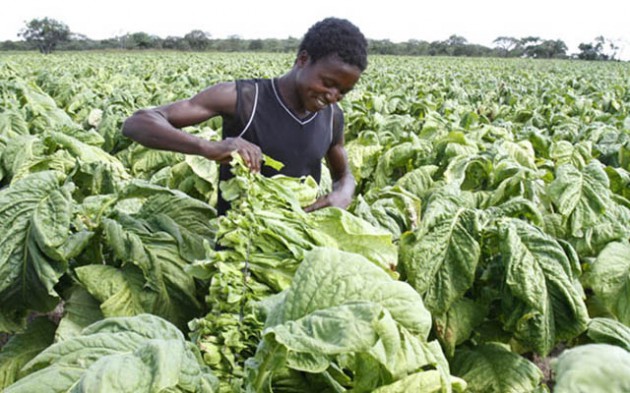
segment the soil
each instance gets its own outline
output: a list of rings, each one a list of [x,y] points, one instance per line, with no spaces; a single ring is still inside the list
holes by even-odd
[[[542,383],[548,387],[551,392],[555,384],[554,376],[552,371],[551,362],[556,358],[566,349],[564,345],[561,344],[556,347],[550,352],[548,356],[542,357],[536,354],[532,354],[529,358],[543,373],[543,378]]]

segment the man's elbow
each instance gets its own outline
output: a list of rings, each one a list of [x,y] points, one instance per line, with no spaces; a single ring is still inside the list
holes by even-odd
[[[142,109],[135,112],[124,121],[122,127],[121,131],[122,135],[128,138],[136,140],[140,128],[139,125],[143,119],[149,116],[149,110]]]
[[[132,129],[130,125],[130,119],[132,118],[127,118],[123,123],[121,131],[122,135],[125,137],[133,139],[133,133]]]

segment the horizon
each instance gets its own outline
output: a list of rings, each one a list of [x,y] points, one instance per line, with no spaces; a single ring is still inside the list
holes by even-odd
[[[0,41],[19,41],[18,32],[24,28],[27,21],[47,17],[63,22],[74,33],[83,35],[92,40],[109,39],[140,32],[165,39],[169,36],[182,37],[194,29],[209,33],[212,39],[224,39],[236,36],[242,39],[276,39],[301,38],[311,24],[328,16],[344,17],[357,25],[369,40],[386,40],[397,43],[413,40],[432,42],[446,40],[453,35],[464,37],[468,43],[494,48],[493,40],[502,36],[520,39],[531,36],[539,37],[543,40],[562,40],[568,46],[567,54],[579,53],[578,44],[593,43],[596,37],[602,36],[619,46],[617,58],[630,61],[630,31],[627,27],[626,15],[630,14],[630,2],[619,3],[612,0],[602,0],[595,5],[584,2],[530,0],[526,5],[513,2],[509,4],[496,0],[480,0],[474,3],[458,0],[446,0],[438,4],[415,4],[398,0],[389,0],[386,6],[367,5],[360,1],[350,0],[344,2],[320,0],[315,8],[296,10],[295,3],[284,0],[268,0],[260,3],[249,0],[217,4],[187,0],[179,0],[176,6],[157,6],[145,0],[130,2],[112,0],[104,7],[100,7],[96,18],[91,4],[76,0],[24,0],[13,5],[0,16]]]

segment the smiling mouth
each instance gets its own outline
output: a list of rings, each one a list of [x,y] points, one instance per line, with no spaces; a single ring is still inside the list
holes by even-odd
[[[324,99],[320,98],[319,97],[316,101],[318,108],[321,109],[327,106],[329,104]]]

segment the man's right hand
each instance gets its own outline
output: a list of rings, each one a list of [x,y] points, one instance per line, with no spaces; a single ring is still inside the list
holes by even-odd
[[[223,163],[229,163],[233,152],[239,153],[250,170],[254,172],[260,172],[263,158],[263,155],[260,147],[239,137],[234,138],[227,138],[219,142],[214,142],[215,148],[210,150],[209,154],[204,154],[205,157]]]

